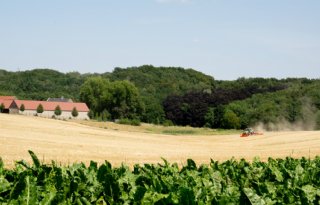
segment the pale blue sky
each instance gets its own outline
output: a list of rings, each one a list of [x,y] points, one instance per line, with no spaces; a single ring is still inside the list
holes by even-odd
[[[82,73],[91,72],[103,72],[112,71],[114,67],[124,67],[151,64],[155,66],[178,66],[186,68],[192,68],[213,76],[217,79],[235,79],[239,77],[299,77],[320,78],[320,0],[111,0],[0,0],[0,68],[13,71],[37,68],[52,68],[63,72],[78,71]]]

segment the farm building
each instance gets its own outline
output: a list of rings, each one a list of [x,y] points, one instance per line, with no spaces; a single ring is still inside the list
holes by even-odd
[[[61,119],[89,119],[88,115],[89,109],[85,103],[66,102],[52,101],[45,101],[23,100],[18,100],[12,96],[0,96],[0,105],[3,105],[2,113],[18,114],[29,115],[35,116],[35,115],[43,117],[51,118],[53,117]],[[56,115],[55,112],[59,106],[60,115]],[[40,104],[42,108],[42,113],[38,109]],[[75,111],[78,114],[75,117]],[[74,115],[71,113],[74,112]]]
[[[43,101],[21,100],[15,100],[16,106],[17,104],[18,111],[20,114],[29,115],[36,115],[50,118],[54,116],[57,118],[65,119],[74,118],[72,115],[72,110],[75,109],[78,113],[77,119],[89,119],[88,115],[89,109],[85,103],[81,103],[61,102],[53,102]],[[58,106],[59,106],[61,111],[61,115],[57,116],[55,115],[55,111]],[[39,105],[42,105],[43,109],[43,113],[37,113],[37,109]],[[23,104],[24,108],[24,112],[20,109]]]
[[[0,96],[0,106],[2,106],[1,111],[3,113],[12,113],[15,111],[13,110],[10,111],[11,107],[10,109],[12,102],[13,104],[13,101],[17,99],[15,96]]]

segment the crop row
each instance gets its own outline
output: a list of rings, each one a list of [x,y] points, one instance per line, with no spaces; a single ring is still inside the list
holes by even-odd
[[[66,166],[58,166],[54,161],[51,165],[41,164],[33,152],[29,151],[33,161],[32,166],[24,161],[17,162],[14,169],[5,169],[2,160],[0,160],[0,204],[320,204],[320,156],[313,159],[295,159],[288,157],[284,159],[270,159],[266,162],[255,160],[250,163],[244,160],[236,160],[232,159],[221,163],[211,160],[210,164],[197,166],[193,160],[189,159],[185,165],[180,167],[175,163],[171,164],[165,160],[160,164],[153,164],[135,165],[133,169],[123,166],[113,168],[108,161],[100,165],[92,161],[88,167],[82,163]]]

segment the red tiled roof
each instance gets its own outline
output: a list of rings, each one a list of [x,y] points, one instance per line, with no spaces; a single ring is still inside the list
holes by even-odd
[[[0,99],[0,105],[3,104],[4,105],[4,109],[9,109],[10,105],[12,104],[13,100],[6,100]]]
[[[17,98],[14,96],[0,96],[0,100],[14,100]]]
[[[43,107],[44,111],[54,111],[59,104],[61,111],[72,111],[74,107],[76,108],[78,112],[88,112],[89,110],[89,109],[85,103],[80,103],[62,102],[55,102],[41,101],[23,100],[15,100],[16,103],[19,108],[20,108],[21,105],[24,104],[25,110],[36,110],[40,103]]]

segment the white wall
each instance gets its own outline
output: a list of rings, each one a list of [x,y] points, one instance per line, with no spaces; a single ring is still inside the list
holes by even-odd
[[[54,116],[56,117],[54,118],[63,119],[70,119],[68,118],[76,119],[80,119],[85,120],[85,119],[89,120],[88,113],[89,112],[79,112],[78,110],[78,115],[77,117],[73,117],[71,112],[69,111],[62,111],[61,115],[59,116]],[[36,110],[24,110],[23,112],[19,111],[19,114],[27,115],[31,116],[35,116],[36,114],[41,117],[52,118],[53,115],[55,115],[54,112],[55,111],[45,111],[42,113],[37,113]]]

